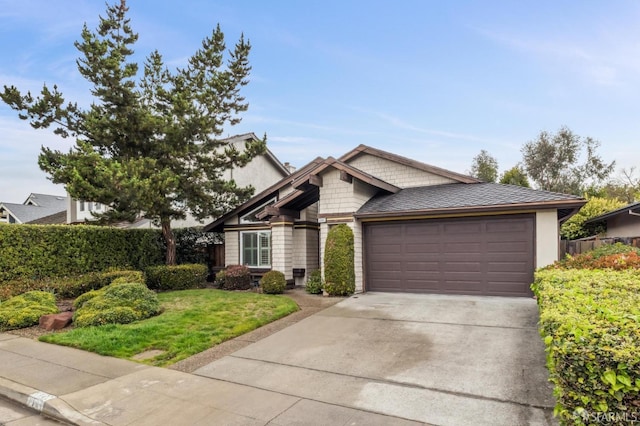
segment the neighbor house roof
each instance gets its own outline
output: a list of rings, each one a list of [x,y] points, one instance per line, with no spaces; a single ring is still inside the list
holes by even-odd
[[[454,184],[406,188],[394,194],[379,195],[371,199],[360,208],[356,216],[362,218],[405,216],[409,214],[426,214],[492,211],[504,209],[515,210],[525,210],[533,208],[557,208],[560,220],[572,214],[585,204],[586,200],[576,196],[530,189],[518,186],[489,183],[461,184]]]
[[[585,225],[586,224],[604,221],[615,216],[623,214],[632,214],[630,213],[640,214],[640,202],[635,202],[637,203],[632,203],[624,206],[620,208],[585,221]]]
[[[25,201],[24,204],[8,203],[0,203],[0,207],[4,207],[8,211],[21,223],[26,223],[61,212],[66,211],[66,197],[53,195],[32,193]]]
[[[291,174],[291,171],[267,148],[264,156],[285,176]],[[241,134],[228,137],[223,139],[223,141],[234,143],[247,141],[248,140],[261,140],[252,132],[249,133]]]

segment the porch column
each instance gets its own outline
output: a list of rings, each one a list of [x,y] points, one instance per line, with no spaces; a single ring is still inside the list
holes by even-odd
[[[279,216],[271,218],[271,254],[272,258],[271,265],[271,269],[283,272],[287,281],[293,281],[293,228],[294,222],[292,218],[288,216]]]

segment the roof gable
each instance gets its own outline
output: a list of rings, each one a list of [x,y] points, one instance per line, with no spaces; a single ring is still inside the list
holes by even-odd
[[[481,181],[473,177],[444,169],[381,150],[364,145],[360,145],[339,158],[340,161],[354,166],[362,170],[394,184],[399,184],[392,181],[393,177],[393,171],[389,169],[389,164],[395,163],[397,165],[423,172],[441,178],[433,181],[438,184],[449,183],[477,183]],[[363,160],[367,156],[372,156],[388,164],[379,168],[390,177],[388,178],[373,170],[368,170],[371,166],[367,166]],[[424,186],[427,182],[407,186]],[[407,185],[400,185],[405,187]]]
[[[278,182],[264,190],[250,199],[203,228],[205,232],[213,231],[220,226],[223,225],[226,220],[240,212],[250,209],[254,207],[267,198],[271,197],[275,194],[289,185],[294,184],[297,179],[301,179],[315,169],[325,161],[322,157],[317,157],[317,158],[293,173],[287,176]]]

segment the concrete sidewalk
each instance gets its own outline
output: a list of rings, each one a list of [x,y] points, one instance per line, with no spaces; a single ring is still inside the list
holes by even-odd
[[[70,348],[43,343],[9,334],[0,334],[0,396],[19,403],[47,416],[69,424],[82,425],[154,425],[161,424],[184,425],[318,425],[323,424],[348,425],[418,425],[422,423],[326,403],[234,383],[102,356]],[[0,423],[13,424],[10,419],[0,419]]]

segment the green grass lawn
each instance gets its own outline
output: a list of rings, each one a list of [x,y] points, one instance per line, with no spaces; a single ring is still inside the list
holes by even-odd
[[[41,337],[41,341],[74,347],[104,355],[127,359],[131,359],[134,355],[151,350],[165,351],[156,357],[140,361],[154,366],[168,366],[234,337],[241,335],[298,310],[297,304],[288,297],[239,292],[204,289],[167,292],[158,294],[164,312],[156,317],[125,325],[109,325],[94,327],[76,328],[66,332],[46,335]]]

